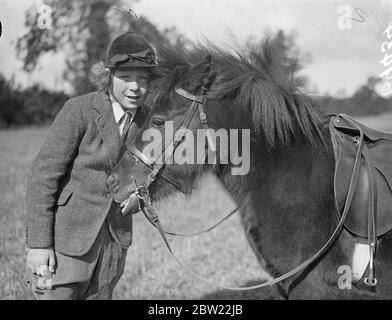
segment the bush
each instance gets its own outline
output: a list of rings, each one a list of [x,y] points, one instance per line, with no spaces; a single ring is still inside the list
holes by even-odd
[[[37,85],[28,88],[23,90],[14,86],[12,81],[7,81],[4,77],[0,75],[0,128],[4,128],[29,125],[43,125],[51,122],[69,97],[67,95],[61,92],[55,92],[44,89]]]

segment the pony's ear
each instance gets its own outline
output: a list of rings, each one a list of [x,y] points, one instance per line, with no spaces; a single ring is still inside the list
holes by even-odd
[[[204,90],[208,90],[215,79],[216,77],[216,73],[212,71],[212,65],[211,67],[212,58],[210,54],[208,54],[204,56],[204,57],[194,68],[198,70],[202,75],[202,79],[201,83]]]
[[[211,62],[212,58],[210,54],[208,54],[204,56],[204,58],[194,67],[206,73],[210,71],[211,66]]]
[[[216,72],[212,72],[211,69],[205,78],[204,78],[202,82],[202,86],[204,90],[205,91],[209,90],[212,84],[216,78],[217,75]]]
[[[196,64],[192,65],[190,69],[189,78],[186,82],[185,85],[186,88],[191,91],[195,90],[201,86],[206,92],[215,78],[215,75],[211,75],[211,55],[206,55],[203,59]]]

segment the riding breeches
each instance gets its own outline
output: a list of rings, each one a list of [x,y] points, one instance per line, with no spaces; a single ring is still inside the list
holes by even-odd
[[[92,299],[111,299],[113,291],[120,278],[123,273],[126,259],[127,250],[122,248],[113,238],[110,232],[107,221],[104,222],[96,240],[90,250],[85,255],[76,257],[64,255],[56,252],[56,266],[55,271],[50,280],[51,288],[42,289],[38,276],[29,272],[29,276],[34,295],[37,300],[69,300]]]

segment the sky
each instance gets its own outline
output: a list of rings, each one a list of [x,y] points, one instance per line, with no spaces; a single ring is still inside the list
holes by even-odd
[[[392,0],[219,0],[124,0],[124,9],[131,8],[137,15],[146,17],[162,29],[166,27],[176,26],[178,30],[192,40],[199,40],[205,37],[217,44],[223,45],[230,44],[231,33],[241,42],[251,36],[262,38],[266,32],[281,29],[288,32],[296,31],[297,35],[296,43],[302,52],[310,55],[311,60],[301,73],[309,78],[311,91],[320,94],[328,93],[340,96],[351,94],[365,83],[369,76],[377,76],[388,68],[380,63],[385,54],[381,50],[382,43],[388,39],[383,33],[392,19]],[[17,59],[14,47],[15,40],[27,31],[24,26],[25,11],[33,4],[41,5],[45,0],[0,0],[0,20],[4,29],[0,38],[0,71],[8,78],[14,75],[15,81],[23,85],[28,85],[38,81],[50,89],[68,89],[62,78],[64,67],[64,54],[47,55],[42,58],[36,71],[29,75],[21,71],[22,63]],[[348,14],[348,10],[352,11],[351,26],[348,20],[343,23],[344,14]]]

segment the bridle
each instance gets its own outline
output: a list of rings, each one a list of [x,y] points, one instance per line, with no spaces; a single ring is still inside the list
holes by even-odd
[[[208,132],[207,118],[204,109],[207,99],[205,95],[201,96],[192,95],[192,94],[180,88],[174,90],[180,95],[193,102],[187,110],[181,122],[181,126],[175,130],[183,133],[175,140],[170,141],[169,143],[165,142],[165,147],[161,151],[161,157],[165,161],[156,162],[158,161],[153,161],[145,155],[133,145],[128,148],[130,152],[145,164],[151,168],[151,172],[147,175],[146,179],[142,186],[147,189],[160,173],[162,173],[167,159],[165,159],[166,149],[172,143],[172,152],[167,156],[171,157],[175,150],[185,137],[185,129],[188,129],[196,112],[199,111],[199,119],[200,123],[205,130],[210,148],[215,152],[215,146]],[[183,188],[180,183],[176,181],[176,179],[166,172],[164,178],[166,178],[179,189],[183,191]]]
[[[165,142],[165,146],[161,151],[161,159],[165,156],[167,147],[171,144],[173,144],[171,152],[165,158],[170,158],[178,146],[183,140],[186,134],[184,129],[188,129],[197,111],[199,115],[199,122],[206,135],[208,145],[212,152],[216,152],[216,147],[209,131],[206,114],[203,109],[207,103],[207,98],[205,93],[207,89],[203,88],[203,95],[194,95],[181,88],[176,88],[175,92],[191,102],[190,106],[187,110],[176,131],[183,132],[176,140],[169,141],[169,143]],[[146,205],[147,203],[151,204],[151,196],[148,189],[159,175],[168,182],[172,184],[184,194],[184,189],[181,184],[177,179],[164,170],[166,160],[161,162],[153,161],[148,157],[134,145],[128,146],[128,151],[135,157],[143,162],[150,170],[143,182],[140,186],[135,182],[136,189],[130,195],[128,199],[125,203],[135,203],[135,198],[142,200],[142,204]],[[199,235],[208,232],[212,230],[225,221],[239,210],[241,206],[238,206],[227,214],[221,219],[210,227],[199,231],[187,234],[168,232],[164,231],[164,233],[169,235],[186,237]],[[123,215],[128,215],[131,208],[127,206],[122,210]],[[138,199],[138,212],[143,208]],[[149,215],[145,215],[154,226],[153,219],[149,219]]]
[[[211,285],[225,289],[243,291],[257,289],[273,285],[283,281],[292,276],[304,270],[324,254],[331,246],[340,232],[346,219],[353,197],[359,176],[360,168],[361,153],[363,148],[364,140],[362,131],[359,140],[359,144],[351,177],[349,187],[342,214],[334,231],[323,247],[308,259],[292,270],[276,278],[261,283],[256,285],[244,287],[231,287],[212,282],[201,277],[186,266],[177,258],[168,241],[166,235],[183,236],[192,236],[201,234],[212,230],[246,205],[246,203],[244,203],[233,210],[222,219],[216,223],[211,227],[201,231],[190,234],[180,234],[165,231],[160,221],[157,213],[152,204],[151,197],[148,189],[151,184],[162,171],[164,165],[164,161],[157,164],[153,162],[134,146],[129,149],[133,154],[151,168],[151,172],[147,176],[145,182],[141,185],[137,187],[130,197],[136,197],[144,202],[143,212],[148,221],[158,230],[167,248],[176,262],[189,273],[198,279]],[[207,117],[204,110],[207,100],[205,95],[201,96],[194,95],[180,88],[175,90],[176,93],[191,101],[191,105],[184,116],[180,129],[182,128],[187,129],[197,111],[199,111],[199,120],[202,127],[206,130],[206,134],[210,148],[216,150],[212,140],[208,133]],[[183,141],[180,139],[173,141],[173,152],[178,145]]]

